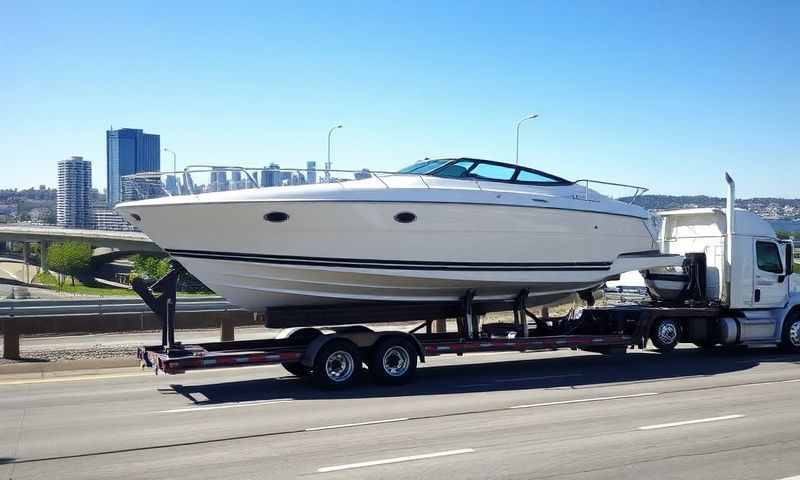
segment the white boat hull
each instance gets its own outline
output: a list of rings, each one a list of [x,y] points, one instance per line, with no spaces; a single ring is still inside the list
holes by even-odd
[[[253,311],[282,306],[346,303],[361,301],[452,301],[460,299],[468,289],[476,290],[476,299],[513,298],[522,288],[531,291],[530,304],[551,302],[557,297],[599,285],[606,279],[627,271],[674,264],[676,259],[648,255],[619,255],[652,250],[656,244],[642,217],[567,209],[494,204],[370,201],[317,201],[301,200],[209,202],[176,201],[165,205],[147,201],[121,205],[117,208],[129,218],[135,213],[143,230],[201,281],[234,304]],[[277,223],[265,222],[264,215],[270,212],[288,213],[288,220]],[[402,224],[394,219],[399,212],[412,212],[417,220]]]

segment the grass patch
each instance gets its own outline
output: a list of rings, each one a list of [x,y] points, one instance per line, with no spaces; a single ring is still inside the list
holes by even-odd
[[[59,291],[81,295],[104,296],[137,295],[132,290],[128,289],[116,288],[108,286],[87,286],[76,280],[74,286],[69,278],[64,282],[63,286],[59,286],[57,278],[54,274],[41,272],[34,277],[33,282],[42,284],[53,287]]]
[[[52,273],[39,272],[33,279],[33,283],[43,284],[61,292],[70,293],[78,295],[97,296],[138,296],[133,290],[108,286],[86,286],[76,279],[74,287],[68,277],[63,286],[59,287],[57,277]],[[216,295],[214,292],[206,291],[198,292],[178,292],[178,296],[203,296]]]

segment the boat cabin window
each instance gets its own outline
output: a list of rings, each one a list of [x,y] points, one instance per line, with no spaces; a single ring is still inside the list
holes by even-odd
[[[471,161],[466,160],[464,161],[460,161],[449,165],[436,172],[436,176],[440,177],[455,178],[462,178],[468,176],[469,169],[477,162]]]
[[[520,169],[520,170],[516,178],[517,182],[534,182],[538,183],[549,182],[559,182],[561,181],[552,177],[533,171],[524,169]]]
[[[496,180],[507,181],[512,179],[516,171],[516,168],[507,166],[488,163],[480,163],[469,172],[469,176],[473,178],[492,180]]]

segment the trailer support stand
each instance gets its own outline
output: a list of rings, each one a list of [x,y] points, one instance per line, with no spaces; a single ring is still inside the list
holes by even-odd
[[[170,271],[150,287],[140,278],[136,278],[132,283],[132,288],[161,320],[162,330],[162,346],[168,354],[172,350],[177,353],[182,350],[180,343],[175,341],[175,308],[178,278],[183,268],[176,262],[172,261]],[[157,298],[153,293],[160,293]]]
[[[514,323],[520,327],[524,338],[529,336],[529,332],[526,308],[526,303],[529,292],[527,289],[522,289],[518,294],[514,302]]]
[[[460,328],[460,333],[466,338],[472,339],[477,338],[477,319],[473,309],[473,302],[475,294],[475,291],[470,289],[466,291],[464,298],[463,296],[462,314],[461,323],[463,328]]]

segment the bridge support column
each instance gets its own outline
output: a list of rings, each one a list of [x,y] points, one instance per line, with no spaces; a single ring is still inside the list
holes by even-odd
[[[17,322],[15,318],[11,317],[2,320],[3,324],[3,358],[7,359],[18,360],[20,357],[20,341],[19,332],[17,326]]]
[[[220,341],[224,342],[233,341],[235,336],[234,323],[231,317],[231,313],[226,308],[220,320]]]
[[[30,243],[26,242],[23,242],[23,251],[24,273],[24,281],[26,284],[31,282],[29,264],[30,247]]]
[[[49,269],[47,251],[49,247],[50,242],[46,240],[42,240],[40,243],[40,269],[42,273],[49,273]]]

